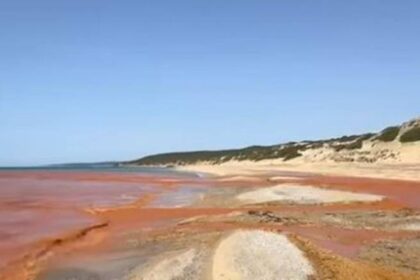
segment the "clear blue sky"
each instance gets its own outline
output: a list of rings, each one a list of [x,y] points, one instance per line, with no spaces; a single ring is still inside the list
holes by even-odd
[[[183,150],[228,148],[257,144],[271,144],[292,140],[313,139],[378,130],[388,125],[396,124],[420,114],[420,1],[356,0],[351,1],[323,0],[188,0],[147,1],[137,0],[0,0],[0,165],[25,165],[50,163],[133,159],[149,153]]]

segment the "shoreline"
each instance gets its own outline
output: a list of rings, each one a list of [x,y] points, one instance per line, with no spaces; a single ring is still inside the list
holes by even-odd
[[[232,176],[258,176],[265,173],[275,172],[284,173],[292,172],[305,173],[311,173],[316,175],[335,176],[344,176],[364,178],[372,178],[398,180],[412,181],[416,182],[420,181],[420,163],[396,164],[360,164],[338,163],[291,163],[267,161],[256,162],[242,161],[244,162],[233,161],[217,165],[202,163],[204,164],[184,165],[170,168],[180,171],[199,172],[210,174],[215,177]]]

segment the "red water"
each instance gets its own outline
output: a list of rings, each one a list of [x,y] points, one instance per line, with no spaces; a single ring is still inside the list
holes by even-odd
[[[89,209],[111,208],[131,204],[146,196],[164,191],[174,186],[177,182],[176,178],[143,175],[134,173],[96,172],[17,171],[0,172],[0,269],[9,263],[25,255],[30,249],[41,241],[92,226],[102,222],[95,216],[89,214]]]
[[[124,232],[129,228],[134,228],[154,222],[205,215],[215,215],[228,213],[234,211],[248,211],[250,208],[175,208],[178,204],[194,199],[195,193],[200,193],[202,188],[217,187],[262,187],[274,184],[266,179],[272,175],[260,176],[259,180],[250,182],[243,180],[225,182],[209,179],[200,179],[150,175],[136,173],[56,171],[1,171],[0,176],[0,270],[39,247],[54,244],[53,240],[65,240],[83,233],[83,229],[94,228],[108,224],[106,234]],[[268,206],[266,210],[303,211],[384,210],[395,210],[405,207],[420,208],[420,183],[374,179],[315,176],[305,176],[298,180],[300,184],[378,194],[385,196],[387,200],[368,204],[359,204],[300,206]],[[286,227],[282,226],[277,229],[288,231],[306,237],[319,246],[348,257],[354,256],[365,242],[372,242],[382,237],[394,237],[390,234],[377,231],[352,230],[324,227]],[[241,225],[222,224],[220,230],[237,227]],[[201,230],[217,229],[217,224]]]

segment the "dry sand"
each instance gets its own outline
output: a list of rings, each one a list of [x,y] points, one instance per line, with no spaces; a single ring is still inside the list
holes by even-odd
[[[184,272],[188,266],[191,266],[196,255],[196,249],[190,249],[186,251],[164,259],[155,265],[148,271],[143,275],[134,272],[130,280],[169,280],[179,278],[183,276]]]
[[[288,181],[301,180],[303,179],[299,177],[285,176],[274,176],[269,178],[270,181],[282,181],[286,180]]]
[[[254,176],[230,176],[228,177],[219,179],[219,181],[224,182],[244,181],[255,182],[255,181],[259,181],[260,179]]]
[[[295,172],[314,173],[324,175],[353,176],[358,177],[364,177],[420,181],[420,163],[386,163],[352,163],[344,162],[340,163],[334,162],[306,162],[302,160],[293,160],[285,162],[281,160],[264,160],[259,162],[243,161],[232,161],[217,165],[206,163],[202,163],[184,166],[179,166],[174,169],[183,171],[198,172],[220,176],[246,176],[249,178],[253,176],[259,176],[263,174],[281,172]],[[419,149],[415,152],[420,154]]]
[[[306,186],[289,184],[282,184],[277,186],[266,188],[262,188],[252,191],[243,193],[238,195],[236,198],[245,203],[260,203],[276,201],[283,201],[301,204],[341,203],[356,202],[371,202],[383,200],[383,197],[378,195],[366,194],[335,190],[323,189],[310,186]]]
[[[215,252],[213,263],[213,279],[218,280],[253,280],[257,279],[274,280],[291,279],[300,280],[304,280],[314,273],[312,266],[300,250],[283,235],[259,230],[248,230],[244,231],[235,231],[222,241]]]

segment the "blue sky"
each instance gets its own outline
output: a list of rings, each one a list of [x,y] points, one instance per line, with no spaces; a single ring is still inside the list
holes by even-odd
[[[230,148],[258,144],[271,144],[292,140],[315,139],[378,130],[420,115],[420,31],[419,1],[360,0],[354,1],[314,0],[211,0],[153,0],[88,0],[0,0],[0,165],[25,165],[49,163],[132,159],[151,153],[181,150]]]

